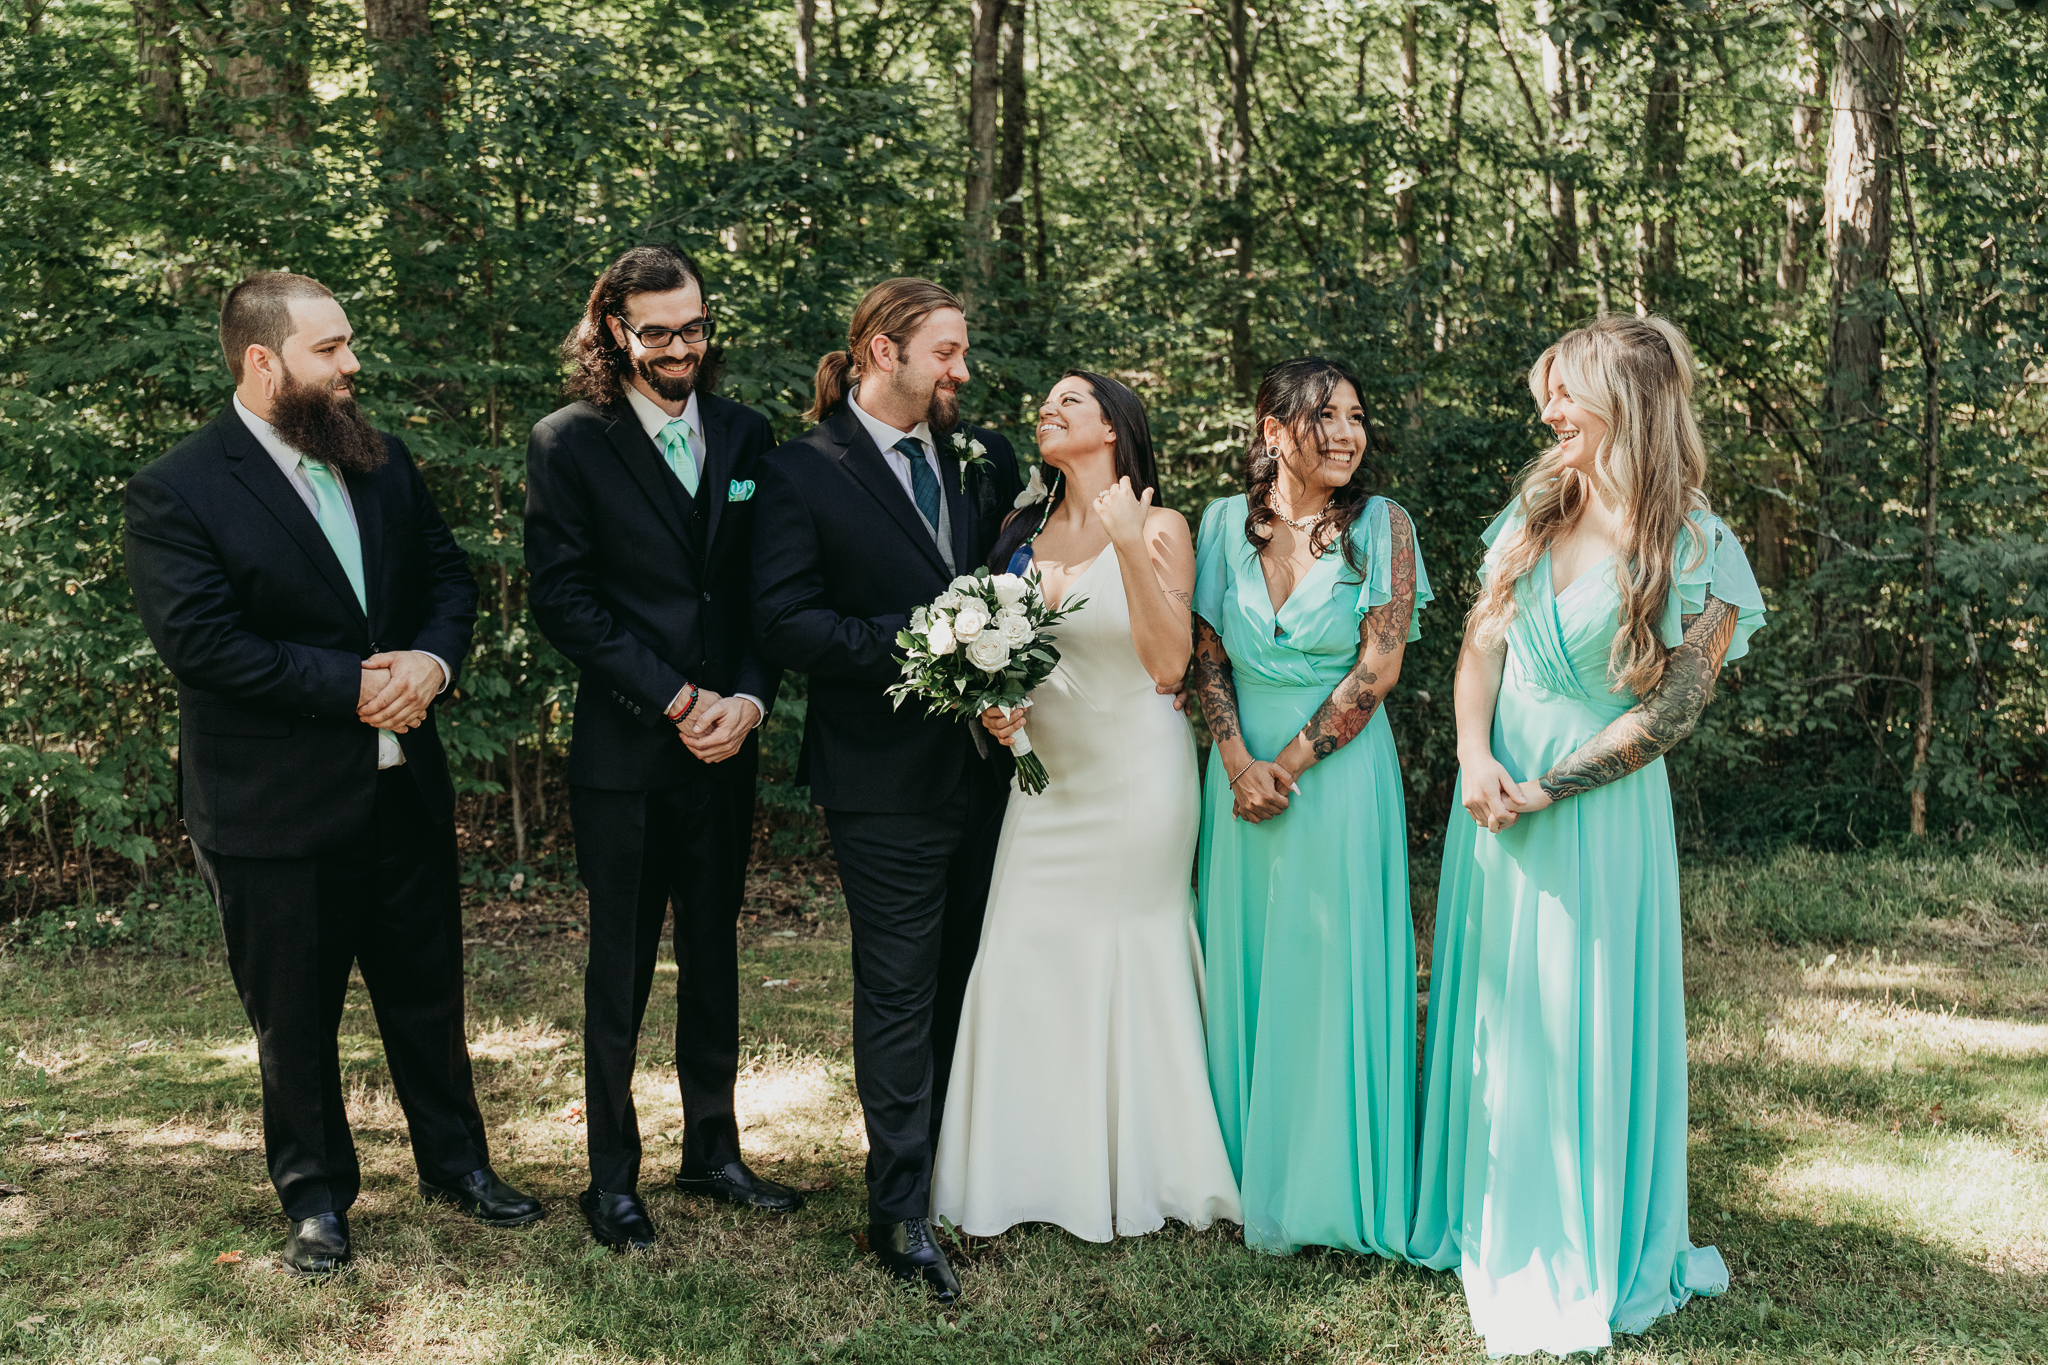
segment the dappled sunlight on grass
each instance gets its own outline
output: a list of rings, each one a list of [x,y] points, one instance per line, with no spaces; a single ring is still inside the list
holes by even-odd
[[[526,1230],[491,1230],[419,1199],[405,1125],[360,984],[343,1021],[344,1078],[365,1184],[352,1218],[360,1260],[341,1280],[313,1287],[286,1274],[278,1261],[283,1225],[262,1159],[254,1047],[222,963],[109,957],[62,964],[0,957],[0,1124],[0,1178],[28,1191],[0,1203],[0,1330],[35,1313],[47,1319],[33,1343],[0,1335],[0,1348],[34,1360],[230,1362],[761,1362],[956,1362],[962,1365],[1480,1362],[1455,1276],[1313,1250],[1285,1260],[1247,1254],[1233,1228],[1167,1230],[1098,1247],[1041,1225],[953,1245],[969,1296],[948,1312],[888,1281],[854,1246],[865,1221],[862,1124],[852,1081],[844,917],[769,917],[741,928],[742,1069],[736,1104],[748,1161],[811,1195],[796,1217],[765,1217],[673,1191],[682,1119],[674,1072],[674,963],[657,974],[633,1084],[646,1147],[640,1186],[663,1241],[652,1254],[627,1258],[594,1249],[572,1202],[587,1181],[580,1026],[582,945],[560,938],[480,943],[471,979],[472,1059],[496,1168],[547,1202],[548,1218]],[[1735,1274],[1729,1295],[1696,1303],[1602,1357],[1617,1363],[1834,1360],[1926,1365],[2048,1358],[2048,972],[2024,942],[2024,917],[1982,867],[1926,874],[1905,868],[1913,883],[1995,907],[1935,919],[1901,907],[1895,937],[1873,945],[1779,943],[1735,921],[1688,947],[1693,1240],[1719,1246]],[[1856,871],[1840,862],[1809,866],[1800,885],[1839,887]]]

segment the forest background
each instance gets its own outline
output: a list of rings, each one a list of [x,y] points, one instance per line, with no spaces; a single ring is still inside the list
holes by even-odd
[[[541,895],[572,880],[561,773],[576,678],[527,615],[520,530],[527,428],[563,402],[557,346],[607,258],[642,241],[677,241],[704,261],[721,330],[722,388],[794,435],[817,355],[841,344],[852,301],[880,277],[924,273],[962,289],[975,327],[970,415],[1009,432],[1028,459],[1034,402],[1069,365],[1117,373],[1149,403],[1168,503],[1190,514],[1237,487],[1252,388],[1265,365],[1306,351],[1342,357],[1364,377],[1375,479],[1413,514],[1437,592],[1392,708],[1418,853],[1440,838],[1456,772],[1448,684],[1483,528],[1542,441],[1524,372],[1543,345],[1600,310],[1657,310],[1682,324],[1699,349],[1715,508],[1737,529],[1771,599],[1771,622],[1672,766],[1680,828],[1695,849],[2035,839],[2048,725],[2043,405],[2048,31],[2036,6],[1624,0],[1174,0],[539,0],[0,0],[0,920],[77,945],[143,938],[189,861],[175,821],[175,695],[133,612],[120,554],[121,487],[228,400],[215,326],[221,293],[250,270],[296,269],[335,287],[358,331],[366,406],[409,443],[476,570],[484,603],[475,650],[442,723],[461,789],[468,881],[496,898]],[[764,852],[814,854],[822,837],[792,773],[804,691],[788,679],[768,729],[761,791]]]

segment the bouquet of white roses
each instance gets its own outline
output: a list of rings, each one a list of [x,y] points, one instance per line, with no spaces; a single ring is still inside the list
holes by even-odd
[[[955,713],[972,721],[991,706],[1009,710],[1025,703],[1028,693],[1052,673],[1060,658],[1049,628],[1084,604],[1079,598],[1051,611],[1041,597],[1036,578],[978,568],[972,576],[960,575],[928,606],[918,608],[896,640],[907,653],[902,665],[903,680],[887,689],[899,708],[906,698],[921,698],[934,713]],[[1041,760],[1033,755],[1026,732],[1018,731],[1011,742],[1020,787],[1028,794],[1043,792],[1050,778]]]

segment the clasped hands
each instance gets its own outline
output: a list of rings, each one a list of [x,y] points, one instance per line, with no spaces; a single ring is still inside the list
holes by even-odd
[[[423,725],[428,708],[448,681],[441,666],[432,656],[418,651],[379,652],[361,662],[357,718],[375,728],[401,733]]]
[[[748,733],[761,722],[761,714],[751,701],[744,698],[723,695],[699,686],[694,704],[683,717],[674,722],[679,736],[691,754],[704,763],[722,762],[738,752]]]
[[[1491,833],[1498,834],[1511,827],[1521,816],[1536,813],[1554,802],[1537,780],[1516,781],[1502,765],[1489,754],[1461,758],[1463,791],[1461,804],[1478,824]]]

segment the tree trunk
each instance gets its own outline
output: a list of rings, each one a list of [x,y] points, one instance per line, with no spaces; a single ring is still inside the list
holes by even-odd
[[[817,0],[795,0],[795,43],[794,50],[795,84],[794,98],[797,106],[808,108],[811,102],[809,86],[815,70],[815,36],[817,13]]]
[[[1418,24],[1415,7],[1406,5],[1403,10],[1398,59],[1402,95],[1399,110],[1403,129],[1412,143],[1419,129],[1418,92],[1419,81]],[[1395,197],[1395,216],[1398,248],[1403,270],[1412,274],[1419,270],[1420,262],[1416,215],[1416,199],[1412,181],[1398,190]]]
[[[1026,0],[1011,0],[1006,7],[1002,60],[1000,152],[996,193],[998,201],[997,220],[1002,241],[1002,273],[1009,279],[1021,279],[1024,248],[1024,192],[1029,121],[1025,75],[1025,33],[1028,14]]]
[[[1555,41],[1550,30],[1555,21],[1554,0],[1536,0],[1535,13],[1541,50],[1542,80],[1550,115],[1545,149],[1554,166],[1547,174],[1552,231],[1548,265],[1554,274],[1567,276],[1579,270],[1580,250],[1575,184],[1571,177],[1556,168],[1555,163],[1564,153],[1574,118],[1573,108],[1575,75],[1569,50]],[[1561,293],[1567,282],[1560,278],[1555,284]]]
[[[1639,269],[1645,281],[1638,291],[1638,311],[1654,307],[1677,271],[1675,204],[1671,202],[1685,154],[1682,79],[1670,36],[1660,28],[1654,38],[1655,58],[1645,110],[1643,163],[1654,190],[1655,210],[1646,217],[1638,234]]]
[[[991,264],[989,246],[993,225],[991,203],[995,182],[1000,100],[1001,68],[1000,43],[1007,0],[970,0],[970,63],[968,123],[969,161],[965,183],[966,269],[962,299],[971,305],[976,288],[989,280]]]
[[[174,0],[134,0],[133,14],[137,37],[137,67],[144,92],[144,111],[165,138],[184,137],[189,125],[182,80],[182,57],[176,34],[178,22]]]
[[[363,0],[367,35],[374,42],[402,42],[431,36],[429,8],[425,0]]]
[[[1799,101],[1791,112],[1790,129],[1799,162],[1812,178],[1818,180],[1822,170],[1816,159],[1823,114],[1818,106],[1823,83],[1817,42],[1808,13],[1808,23],[1801,26],[1796,37],[1795,91]],[[1793,298],[1804,293],[1809,279],[1808,256],[1814,223],[1813,206],[1808,192],[1789,194],[1784,202],[1785,222],[1775,280],[1780,291]]]
[[[1234,391],[1246,397],[1252,393],[1255,379],[1250,320],[1255,222],[1250,161],[1252,134],[1250,107],[1252,64],[1250,17],[1247,0],[1228,0],[1226,34],[1226,69],[1230,85],[1231,135],[1226,159],[1231,189],[1232,251],[1238,283],[1230,312],[1231,368]]]
[[[1868,519],[1856,490],[1866,469],[1875,424],[1883,415],[1884,306],[1875,289],[1889,278],[1892,231],[1892,168],[1897,149],[1895,106],[1903,48],[1897,20],[1890,11],[1872,7],[1841,30],[1830,88],[1833,119],[1827,155],[1826,230],[1830,267],[1830,341],[1825,370],[1824,419],[1818,458],[1823,507],[1836,533],[1856,545],[1868,540]],[[1824,535],[1816,547],[1824,562],[1839,548]]]

